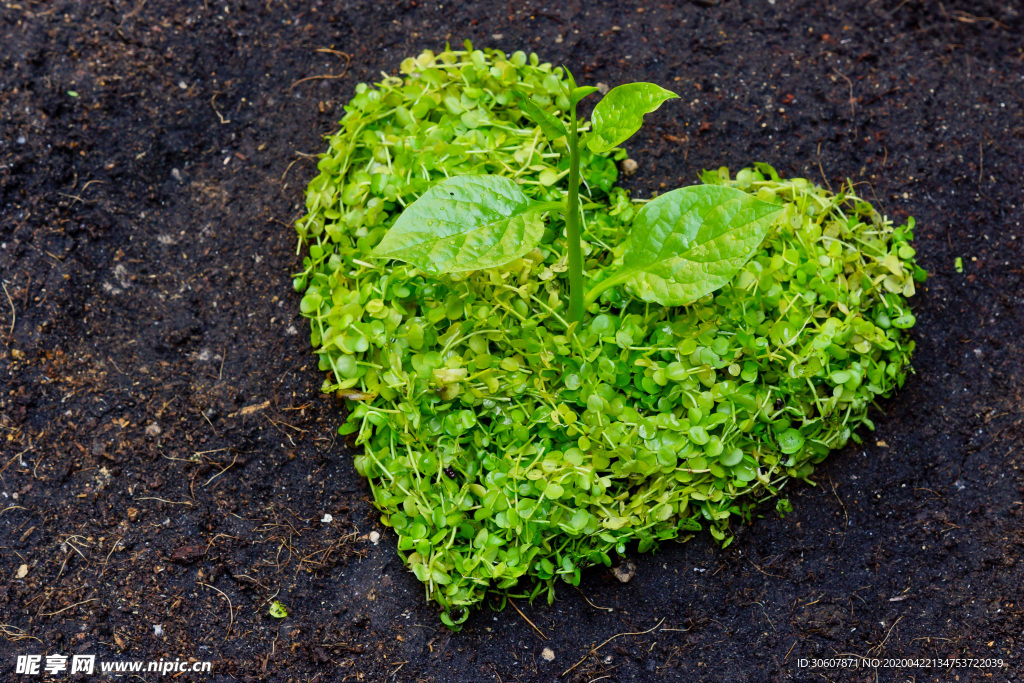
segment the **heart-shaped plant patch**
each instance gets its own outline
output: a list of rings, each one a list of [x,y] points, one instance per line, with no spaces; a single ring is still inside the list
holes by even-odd
[[[672,93],[648,84],[609,94],[596,107],[592,128],[575,118],[576,103],[594,91],[533,55],[474,50],[468,43],[464,51],[427,52],[402,64],[403,77],[358,87],[305,195],[308,214],[296,224],[306,256],[295,282],[325,380],[323,391],[351,399],[342,431],[359,447],[354,466],[369,482],[382,522],[395,530],[400,554],[453,628],[488,594],[553,597],[556,578],[577,585],[584,567],[610,563],[635,541],[641,553],[704,528],[727,545],[731,523],[748,519],[754,504],[776,495],[789,480],[809,478],[816,464],[856,435],[873,401],[902,385],[914,345],[903,332],[915,322],[906,302],[925,273],[914,264],[913,221],[897,228],[848,187],[836,195],[800,178],[783,180],[770,166],[705,172],[702,184],[636,203],[615,185],[621,143]]]

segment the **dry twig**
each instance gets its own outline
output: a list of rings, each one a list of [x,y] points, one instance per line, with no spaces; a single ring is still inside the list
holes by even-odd
[[[608,643],[617,638],[622,636],[639,635],[643,635],[651,632],[656,629],[664,622],[665,618],[663,617],[654,627],[642,632],[632,632],[616,634],[609,638],[599,645],[593,648],[571,667],[561,674],[563,677],[569,673],[577,667],[591,655],[595,653],[601,648]]]
[[[201,585],[216,591],[227,600],[229,607],[229,625],[226,637],[230,637],[233,627],[234,615],[232,602],[227,594],[214,586],[201,582],[197,582]]]
[[[23,640],[31,639],[41,643],[42,641],[38,638],[27,634],[26,632],[19,628],[9,624],[0,624],[0,634],[5,638],[11,642],[16,642]]]
[[[10,328],[8,334],[8,343],[13,339],[13,333],[15,328],[16,318],[16,312],[15,307],[6,287],[6,283],[0,283],[2,285],[3,289],[11,308],[12,314],[12,318]]]
[[[542,639],[547,640],[546,636],[517,606],[512,599],[508,599],[509,602],[517,612],[538,634]]]
[[[327,53],[342,57],[346,60],[345,66],[343,70],[340,74],[333,74],[312,76],[297,80],[291,84],[288,89],[289,93],[297,84],[313,80],[317,80],[336,79],[344,77],[347,73],[351,60],[351,55],[343,52],[326,48],[317,48],[317,52]]]
[[[78,606],[98,600],[98,598],[93,598],[72,604],[55,612],[47,613],[42,613],[38,616],[54,616],[61,613]]]

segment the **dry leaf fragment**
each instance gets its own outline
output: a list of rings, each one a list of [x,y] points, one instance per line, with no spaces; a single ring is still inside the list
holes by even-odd
[[[359,401],[368,401],[373,399],[378,395],[375,393],[369,393],[354,389],[342,389],[337,392],[337,396],[340,398]]]

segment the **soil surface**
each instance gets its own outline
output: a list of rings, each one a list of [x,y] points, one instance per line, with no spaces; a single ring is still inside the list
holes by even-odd
[[[4,0],[0,6],[0,567],[0,679],[41,680],[15,674],[16,655],[95,654],[100,661],[211,660],[213,672],[179,679],[223,681],[1024,681],[1024,176],[1024,8],[1015,0],[704,0],[689,2],[399,2]],[[304,188],[355,84],[395,72],[402,58],[466,38],[481,46],[535,50],[546,60],[571,65],[582,83],[652,80],[680,92],[628,146],[641,171],[629,183],[638,194],[694,182],[700,169],[762,162],[835,188],[849,177],[891,217],[916,216],[918,257],[931,276],[915,301],[916,372],[899,395],[878,405],[876,433],[832,456],[807,484],[787,490],[795,511],[783,519],[768,508],[723,551],[706,535],[631,559],[637,569],[627,584],[603,568],[587,571],[579,590],[563,585],[555,603],[480,610],[457,635],[442,627],[416,579],[404,570],[336,431],[343,407],[325,397],[290,278],[300,263],[291,223],[302,214]],[[800,661],[841,656],[878,657],[878,666],[811,668]],[[283,620],[269,615],[270,601],[279,599],[291,613]],[[105,680],[63,671],[54,680]]]

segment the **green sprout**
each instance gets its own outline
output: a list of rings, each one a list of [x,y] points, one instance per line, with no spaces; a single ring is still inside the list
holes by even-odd
[[[539,215],[554,211],[564,215],[569,288],[568,323],[577,325],[583,321],[585,306],[593,304],[601,293],[614,285],[626,285],[642,300],[669,306],[687,305],[727,284],[753,255],[782,207],[730,187],[701,185],[674,190],[656,198],[637,212],[622,262],[587,291],[584,276],[580,222],[580,137],[576,105],[598,89],[593,86],[578,87],[567,69],[561,95],[568,100],[569,127],[518,90],[513,91],[524,114],[534,121],[550,140],[566,139],[569,153],[568,190],[563,202],[533,202],[513,180],[499,175],[459,175],[437,184],[406,209],[370,255],[405,261],[435,275],[500,267],[525,255],[541,243],[546,229]],[[594,153],[609,153],[641,129],[643,117],[677,95],[651,83],[634,83],[615,87],[596,105],[592,118],[593,131],[586,137],[586,146]]]

